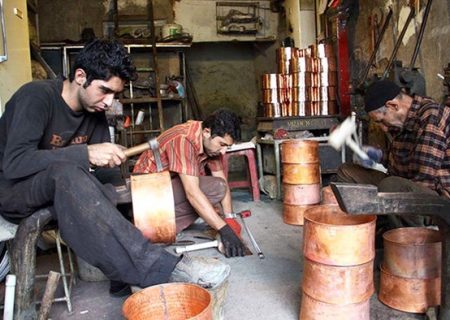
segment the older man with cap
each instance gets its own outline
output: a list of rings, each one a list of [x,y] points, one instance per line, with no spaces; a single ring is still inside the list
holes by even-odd
[[[342,182],[369,184],[377,185],[379,192],[414,192],[436,194],[450,199],[450,152],[449,148],[450,132],[450,107],[442,105],[428,98],[415,95],[410,96],[391,80],[381,80],[369,85],[365,97],[365,109],[372,120],[391,136],[387,150],[383,150],[370,146],[363,147],[371,160],[361,161],[361,165],[353,164],[345,164],[340,167],[337,174],[337,179]],[[386,165],[389,171],[385,174],[370,168],[374,161]],[[408,219],[408,221],[403,221],[403,225],[423,225],[423,219]]]

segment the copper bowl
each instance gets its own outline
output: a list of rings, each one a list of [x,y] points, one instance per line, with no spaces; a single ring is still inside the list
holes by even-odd
[[[282,163],[319,163],[319,141],[300,139],[291,139],[282,142],[281,147],[281,155]]]
[[[333,304],[348,304],[359,303],[368,300],[374,292],[373,269],[373,261],[354,266],[334,266],[317,263],[306,258],[304,259],[303,280],[302,285],[303,291],[316,300]]]
[[[338,205],[337,199],[336,198],[331,188],[331,186],[327,186],[322,188],[322,199],[321,203],[324,204]]]
[[[270,74],[263,74],[262,77],[262,85],[263,89],[275,89],[277,88],[278,78],[278,74],[272,73]]]
[[[135,293],[125,300],[122,309],[124,317],[129,320],[158,320],[163,319],[184,320],[188,319],[197,320],[212,320],[212,299],[209,292],[201,287],[193,284],[183,283],[168,283],[159,285],[152,286]]]
[[[406,278],[430,279],[440,277],[441,273],[441,236],[439,231],[421,227],[413,227],[409,228],[399,228],[388,231],[383,234],[384,252],[384,260],[383,265],[385,270],[393,275]]]
[[[298,185],[294,185],[283,183],[283,202],[287,204],[296,205],[307,205],[318,204],[320,201],[320,184]]]
[[[339,305],[322,302],[314,299],[304,292],[303,291],[299,319],[302,320],[370,320],[370,300],[364,301],[359,303],[351,304]]]
[[[399,277],[391,274],[382,267],[381,268],[379,300],[390,307],[402,311],[416,313],[425,313],[429,307],[437,306],[440,305],[441,297],[441,278],[439,277],[427,279],[416,279]]]
[[[316,205],[291,205],[284,203],[283,206],[283,219],[284,223],[294,225],[303,225],[304,223],[304,212],[309,209],[315,206]]]
[[[321,205],[310,209],[305,212],[304,220],[305,218],[303,249],[304,256],[316,262],[338,266],[351,266],[366,263],[374,259],[375,253],[375,232],[376,216],[372,215],[349,215],[340,210],[338,206],[330,205]]]

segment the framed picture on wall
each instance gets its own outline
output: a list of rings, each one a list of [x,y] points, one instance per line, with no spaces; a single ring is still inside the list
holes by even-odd
[[[7,60],[7,46],[6,37],[5,22],[4,11],[3,0],[0,0],[0,62],[3,62]]]

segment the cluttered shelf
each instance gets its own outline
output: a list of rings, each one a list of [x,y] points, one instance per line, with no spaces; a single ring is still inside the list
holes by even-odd
[[[154,97],[142,97],[138,98],[120,98],[119,101],[123,104],[128,104],[135,103],[133,104],[150,103],[156,103],[158,100],[158,98]],[[176,97],[161,97],[161,100],[166,101],[182,101],[183,99],[184,98]]]

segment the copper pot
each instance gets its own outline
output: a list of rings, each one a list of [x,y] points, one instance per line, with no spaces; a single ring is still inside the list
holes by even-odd
[[[292,87],[308,87],[312,85],[312,80],[313,76],[311,72],[294,72],[296,73],[292,73]]]
[[[323,188],[322,189],[322,199],[321,203],[324,204],[338,205],[337,199],[336,198],[330,186],[328,186]]]
[[[290,72],[290,64],[291,60],[279,60],[278,63],[278,72],[282,74],[289,74]]]
[[[286,117],[290,116],[291,111],[290,104],[289,102],[282,102],[281,105],[281,115],[282,117]]]
[[[336,101],[337,99],[336,91],[336,87],[332,86],[328,86],[324,87],[321,87],[320,93],[321,99],[321,101]]]
[[[320,201],[320,184],[298,185],[294,185],[283,183],[283,202],[287,204],[296,205],[307,205],[318,204]]]
[[[292,90],[292,101],[308,101],[310,100],[309,93],[309,89],[308,91],[306,87],[293,87]]]
[[[319,71],[320,72],[325,72],[336,71],[337,69],[336,59],[331,57],[326,57],[324,58],[320,58]]]
[[[336,101],[321,101],[317,103],[320,114],[321,115],[330,115],[337,114],[337,106]]]
[[[367,216],[363,215],[349,215],[340,210],[338,206],[328,205],[321,205],[310,209],[305,212],[304,220],[305,219],[303,248],[304,256],[316,262],[338,266],[351,266],[366,263],[374,259],[375,253],[375,244],[374,246],[376,216],[371,215]]]
[[[283,219],[284,223],[294,225],[303,225],[304,223],[304,213],[306,210],[311,208],[315,206],[316,205],[292,205],[284,203],[283,204]]]
[[[319,163],[319,141],[300,139],[291,139],[284,141],[281,145],[281,155],[282,163]]]
[[[334,71],[330,71],[328,72],[322,72],[318,73],[319,81],[319,86],[336,86],[337,84],[337,73]]]
[[[266,117],[280,117],[281,115],[281,107],[280,103],[271,103],[267,104],[264,104],[264,108]]]
[[[278,61],[283,60],[288,60],[292,59],[292,53],[294,48],[292,47],[280,47],[276,49],[276,53],[277,59]]]
[[[368,300],[374,292],[373,275],[373,260],[366,263],[354,266],[335,266],[318,263],[305,258],[303,269],[303,280],[302,285],[303,291],[316,300],[333,304],[339,304],[343,305],[348,304],[359,303]]]
[[[319,58],[329,57],[333,57],[334,56],[334,52],[332,44],[331,44],[322,43],[317,45],[317,54]]]
[[[306,115],[311,116],[316,116],[321,115],[322,106],[320,102],[318,101],[312,101],[311,104],[310,113]]]
[[[320,184],[320,163],[298,163],[300,164],[283,163],[283,182],[290,184]]]
[[[316,44],[312,44],[308,46],[309,54],[309,56],[316,58],[317,56],[317,46]]]
[[[440,277],[441,271],[441,248],[442,246],[440,232],[436,230],[432,230],[424,227],[419,227],[415,228],[399,228],[388,231],[383,234],[384,250],[384,260],[383,265],[385,270],[391,274],[396,276],[408,278],[430,279]]]
[[[320,92],[319,87],[310,87],[308,88],[309,94],[310,99],[312,102],[316,102],[320,101]]]
[[[353,304],[339,305],[331,304],[319,301],[314,299],[304,292],[303,291],[300,312],[299,320],[370,320],[370,300],[365,301]]]
[[[312,70],[312,62],[311,58],[307,57],[300,57],[291,60],[290,68],[290,72],[292,73],[303,72],[311,72]]]
[[[279,102],[278,89],[263,89],[263,103],[277,103]]]
[[[407,312],[420,313],[425,313],[429,307],[440,305],[441,297],[440,293],[441,289],[441,278],[439,277],[427,279],[419,279],[399,277],[391,274],[382,267],[381,268],[379,300],[385,304],[395,309]]]
[[[277,87],[278,75],[274,73],[270,73],[272,74],[263,74],[262,77],[262,85],[263,89],[276,89]]]

